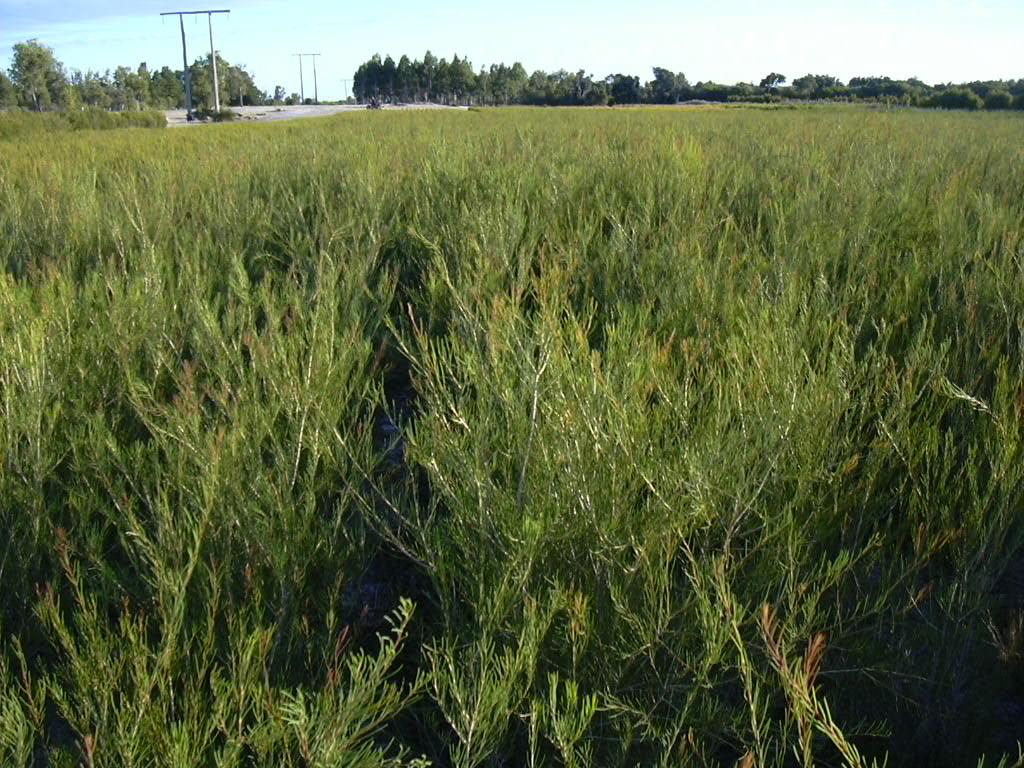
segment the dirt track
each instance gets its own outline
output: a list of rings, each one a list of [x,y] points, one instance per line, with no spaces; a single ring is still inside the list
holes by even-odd
[[[316,105],[296,106],[229,107],[244,121],[256,121],[260,122],[328,116],[347,111],[364,111],[366,106],[360,105]],[[169,126],[203,125],[202,122],[187,123],[185,110],[170,110],[165,112]],[[450,107],[433,104],[414,104],[412,105],[388,105],[383,108],[387,110],[406,109],[465,109],[465,107]]]

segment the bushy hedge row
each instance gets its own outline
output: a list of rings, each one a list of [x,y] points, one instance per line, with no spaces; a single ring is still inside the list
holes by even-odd
[[[218,111],[211,108],[203,108],[197,111],[197,115],[199,119],[215,122],[229,122],[238,119],[238,114],[229,108],[225,107]]]
[[[18,111],[0,111],[0,140],[29,135],[77,130],[108,130],[122,128],[165,128],[167,123],[165,114],[159,111],[113,112],[96,109],[88,109],[80,111],[38,113]]]
[[[102,130],[131,127],[138,128],[159,128],[166,127],[167,123],[166,117],[163,112],[155,111],[120,112],[120,113],[103,110],[87,110],[83,111],[64,113],[71,128],[75,130]]]

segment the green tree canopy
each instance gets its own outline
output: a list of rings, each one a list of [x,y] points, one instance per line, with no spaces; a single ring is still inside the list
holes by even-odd
[[[784,75],[776,72],[772,72],[760,81],[759,87],[764,90],[768,90],[772,91],[785,83],[787,79]]]
[[[12,62],[9,74],[22,105],[38,111],[63,106],[66,101],[67,80],[63,65],[56,58],[52,50],[35,39],[14,44]]]
[[[987,110],[1004,110],[1012,108],[1013,99],[1010,93],[1004,89],[992,89],[987,95],[984,100],[984,105]]]
[[[17,106],[18,98],[16,90],[14,85],[5,72],[0,71],[0,109],[9,109]]]
[[[248,104],[259,104],[264,100],[263,93],[257,88],[251,75],[241,66],[233,65],[218,54],[217,59],[217,75],[220,100],[222,106],[232,103],[243,105]],[[198,106],[209,108],[214,106],[213,78],[209,54],[196,59],[190,68],[192,81],[192,94],[194,103]]]
[[[788,99],[830,99],[876,101],[939,107],[958,100],[967,108],[979,108],[978,104],[994,109],[1024,108],[1024,80],[974,82],[955,87],[966,89],[981,101],[961,96],[933,98],[956,86],[931,86],[915,78],[896,80],[886,77],[854,77],[847,85],[834,75],[808,74],[794,79],[786,88],[787,76],[773,71],[758,83],[743,82],[728,84],[706,81],[690,85],[684,74],[665,67],[653,67],[653,78],[644,84],[636,77],[619,73],[597,80],[583,69],[537,70],[530,76],[519,61],[511,66],[500,63],[474,69],[468,60],[455,55],[450,59],[438,59],[428,50],[421,59],[382,57],[377,53],[358,67],[353,80],[353,94],[358,101],[372,100],[431,101],[449,104],[488,104],[587,105],[637,103],[675,103],[689,99],[717,102],[761,102],[780,95]]]
[[[641,102],[643,93],[639,77],[625,75],[621,74],[609,75],[605,80],[609,84],[611,101],[615,104],[637,104]]]
[[[152,74],[150,82],[150,92],[153,105],[162,108],[172,108],[184,105],[184,95],[183,73],[179,71],[174,71],[164,65],[159,71]]]
[[[977,110],[982,108],[984,103],[979,95],[969,88],[957,87],[947,89],[935,94],[931,100],[931,106],[947,109]]]
[[[650,85],[652,102],[663,104],[671,104],[679,101],[682,90],[688,89],[689,85],[683,73],[675,73],[671,70],[660,67],[653,67],[654,78]]]
[[[266,100],[265,95],[256,85],[253,76],[245,68],[244,64],[230,65],[227,72],[228,91],[222,94],[224,103],[232,103],[238,106],[255,105],[261,104]]]
[[[411,101],[414,97],[413,95],[417,89],[417,74],[412,62],[407,55],[402,55],[397,65],[395,80],[395,85],[397,98],[402,101]]]
[[[801,96],[805,98],[824,98],[836,89],[842,87],[842,82],[834,76],[808,74],[792,81],[792,88]]]
[[[904,102],[908,100],[908,96],[914,91],[914,87],[907,82],[894,80],[886,76],[852,77],[848,84],[850,91],[859,98],[867,100],[883,100]]]

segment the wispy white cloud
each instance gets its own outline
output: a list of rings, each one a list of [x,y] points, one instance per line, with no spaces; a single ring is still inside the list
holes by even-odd
[[[12,29],[19,27],[38,28],[50,25],[101,21],[109,18],[147,15],[165,10],[163,0],[135,0],[129,4],[122,1],[108,0],[97,0],[93,3],[82,0],[65,0],[61,2],[49,2],[45,0],[1,0],[0,5],[0,25]]]

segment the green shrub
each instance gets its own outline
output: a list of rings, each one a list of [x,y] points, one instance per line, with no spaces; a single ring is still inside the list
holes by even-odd
[[[72,111],[65,113],[67,121],[72,130],[110,130],[125,125],[119,114],[101,109],[90,108],[79,111]]]
[[[406,767],[418,753],[440,766],[827,765],[956,765],[997,764],[1020,725],[1002,714],[1020,704],[1019,579],[1024,478],[1024,283],[1021,279],[1024,161],[1019,122],[992,115],[809,107],[805,109],[500,110],[342,115],[332,120],[200,130],[24,137],[0,157],[0,764]]]
[[[0,111],[0,140],[68,130],[68,126],[61,113],[51,112],[32,112],[15,109]]]
[[[166,114],[161,111],[153,110],[151,111],[134,111],[119,113],[120,118],[123,126],[128,127],[151,128],[162,128],[167,126]]]
[[[56,132],[86,130],[110,130],[128,127],[153,128],[166,127],[167,123],[165,113],[158,111],[138,111],[117,113],[95,108],[88,108],[83,110],[54,112],[0,111],[0,140]]]
[[[984,101],[985,110],[1006,110],[1011,108],[1013,104],[1013,99],[1011,95],[1008,91],[1000,89],[994,89],[987,94]]]
[[[984,102],[973,90],[966,88],[952,88],[932,95],[929,102],[929,106],[945,109],[976,110],[984,108]]]
[[[226,106],[217,111],[207,107],[205,107],[197,111],[196,116],[201,120],[208,120],[214,122],[230,122],[238,119],[238,114]]]

